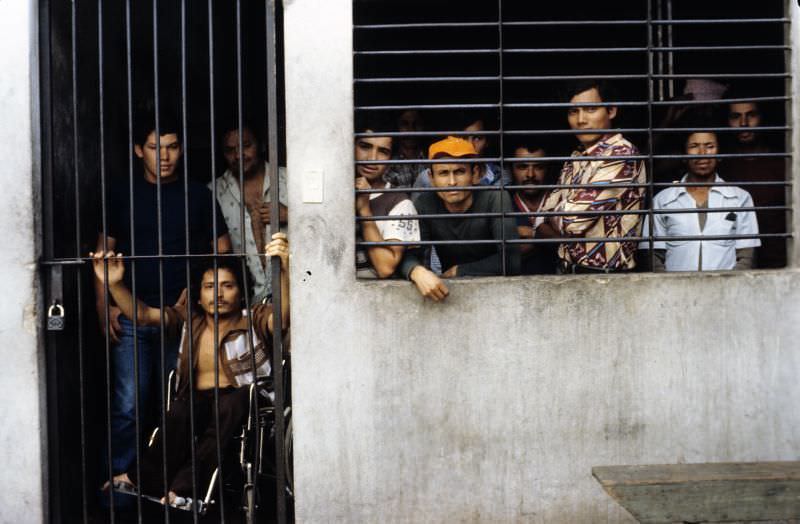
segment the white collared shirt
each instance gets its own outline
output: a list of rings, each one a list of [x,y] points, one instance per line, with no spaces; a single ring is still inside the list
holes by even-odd
[[[220,209],[225,219],[234,252],[243,252],[253,255],[257,255],[257,249],[253,233],[250,213],[245,208],[244,217],[244,250],[242,239],[241,205],[243,205],[238,177],[233,174],[231,170],[226,170],[224,174],[216,180],[216,193]],[[271,290],[271,275],[269,265],[265,268],[258,256],[247,256],[247,262],[248,268],[254,281],[252,303],[258,302],[267,296]],[[287,206],[286,171],[285,167],[279,167],[279,202]],[[266,203],[270,202],[270,177],[264,176],[262,202]],[[209,190],[213,191],[213,181],[208,184]],[[265,165],[267,172],[270,166],[265,161]],[[265,235],[267,226],[265,224]]]
[[[707,209],[699,208],[698,212],[707,212],[705,225],[701,232],[698,213],[666,213],[654,214],[653,234],[658,237],[712,236],[717,237],[725,235],[754,235],[759,233],[755,211],[711,212],[715,208],[742,208],[753,207],[753,200],[749,193],[741,188],[733,186],[712,186],[709,191]],[[706,240],[658,240],[653,243],[653,249],[666,249],[666,271],[697,271],[702,252],[702,271],[734,269],[736,262],[736,250],[757,247],[761,245],[759,238],[741,239],[729,239]],[[686,209],[697,208],[695,200],[688,193],[685,186],[676,185],[663,190],[654,197],[653,210]],[[649,222],[646,217],[643,230],[645,236],[649,231]],[[650,249],[649,242],[645,241],[640,243],[640,249]],[[725,182],[716,173],[714,182]],[[688,175],[684,175],[680,182],[685,182]]]

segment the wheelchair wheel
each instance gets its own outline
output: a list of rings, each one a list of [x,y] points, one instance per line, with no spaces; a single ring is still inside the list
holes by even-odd
[[[287,494],[291,497],[293,497],[293,429],[291,413],[291,407],[287,407],[285,411],[285,416],[284,451],[284,468]]]

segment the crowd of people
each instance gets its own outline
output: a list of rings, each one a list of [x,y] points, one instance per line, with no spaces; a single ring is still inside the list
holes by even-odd
[[[528,274],[614,273],[634,271],[645,266],[657,271],[727,270],[785,266],[785,247],[778,235],[760,240],[759,233],[784,233],[784,162],[763,141],[761,107],[746,97],[727,94],[726,121],[721,123],[699,105],[682,109],[672,124],[679,138],[674,162],[657,164],[672,183],[651,184],[647,158],[628,137],[615,130],[620,109],[612,86],[601,80],[584,80],[568,84],[563,91],[564,117],[575,149],[567,161],[553,160],[552,140],[540,140],[541,134],[508,136],[502,163],[489,156],[497,146],[492,121],[484,114],[464,112],[454,116],[453,136],[434,137],[430,144],[423,143],[426,127],[419,110],[407,110],[388,121],[375,114],[357,120],[354,147],[356,235],[355,265],[357,278],[406,278],[426,297],[441,302],[450,294],[445,280],[452,277]],[[206,484],[216,464],[216,441],[228,442],[245,414],[242,387],[269,373],[273,324],[269,256],[281,258],[282,326],[288,326],[288,241],[284,234],[270,235],[272,191],[269,168],[259,130],[249,124],[229,126],[219,140],[227,170],[207,185],[180,176],[182,150],[179,120],[161,114],[157,133],[154,119],[142,115],[135,125],[134,152],[141,162],[140,176],[111,185],[107,201],[107,219],[93,252],[98,319],[111,343],[111,405],[109,462],[103,470],[112,474],[110,485],[164,493],[166,503],[189,497],[193,484]],[[167,444],[158,440],[146,451],[137,447],[154,392],[163,392],[161,358],[169,369],[177,366],[180,387],[165,421]],[[278,167],[279,222],[287,221],[286,171]],[[194,478],[187,454],[189,440],[196,437],[197,465]],[[167,485],[163,485],[160,462],[164,445],[168,446]],[[219,391],[220,425],[213,422],[211,398]],[[202,260],[201,255],[243,253],[246,264],[236,257]],[[196,436],[190,430],[188,412],[191,400],[195,401]]]
[[[195,486],[204,491],[217,465],[217,441],[225,450],[247,416],[249,384],[271,374],[273,307],[267,302],[271,294],[270,256],[281,260],[281,325],[286,330],[289,318],[288,241],[284,233],[269,234],[272,191],[262,141],[253,125],[229,126],[219,141],[227,169],[219,178],[206,185],[181,176],[182,147],[179,120],[167,112],[160,113],[157,133],[154,113],[142,112],[135,123],[134,152],[142,167],[132,181],[120,179],[108,189],[106,220],[93,253],[97,310],[100,324],[110,342],[110,449],[104,449],[102,476],[111,477],[101,489],[103,503],[110,504],[112,487],[116,509],[130,508],[136,500],[128,495],[141,490],[143,495],[163,497],[162,502],[178,506],[190,505]],[[177,387],[163,422],[164,429],[149,443],[144,437],[160,417],[154,408],[163,405],[165,385],[160,377],[177,368]],[[287,221],[285,169],[279,168],[279,222]],[[200,256],[212,254],[229,255],[233,250],[245,254],[246,268],[238,257]],[[194,462],[190,452],[194,438]]]
[[[619,99],[610,84],[602,80],[580,80],[564,86],[565,119],[576,142],[570,158],[562,163],[547,159],[550,147],[536,135],[508,135],[503,167],[486,156],[493,137],[488,116],[471,112],[457,119],[454,136],[437,137],[426,149],[422,143],[425,127],[420,111],[406,110],[393,122],[367,115],[357,126],[355,144],[356,188],[375,191],[356,195],[357,241],[395,243],[389,247],[363,243],[357,250],[358,276],[380,278],[396,275],[412,280],[423,295],[441,301],[448,293],[443,278],[476,275],[627,272],[645,268],[657,271],[694,271],[781,267],[785,264],[785,246],[778,234],[761,241],[758,235],[785,233],[784,159],[771,151],[758,128],[764,125],[759,103],[722,86],[715,98],[732,100],[716,103],[700,90],[714,83],[707,81],[688,82],[686,99],[710,103],[675,106],[671,136],[680,137],[671,163],[658,160],[653,196],[649,195],[648,158],[630,139],[614,129],[620,108],[613,104]],[[726,109],[725,118],[719,118],[715,106]],[[665,151],[655,151],[655,157],[665,157]],[[657,183],[667,175],[670,183]]]

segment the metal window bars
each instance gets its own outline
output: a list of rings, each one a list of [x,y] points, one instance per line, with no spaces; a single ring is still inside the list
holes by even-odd
[[[280,161],[279,102],[282,78],[278,76],[279,2],[236,2],[232,5],[152,2],[147,3],[49,0],[41,4],[43,136],[43,185],[45,189],[44,252],[39,263],[46,281],[48,302],[65,305],[68,320],[63,330],[47,336],[50,430],[51,514],[72,521],[129,521],[131,510],[137,522],[174,521],[174,510],[148,502],[166,495],[173,477],[166,464],[177,454],[185,455],[192,486],[182,506],[196,523],[210,507],[223,523],[239,512],[251,523],[260,515],[283,523],[291,519],[291,491],[286,481],[288,462],[284,431],[289,385],[284,369],[285,353],[280,313],[274,315],[271,350],[273,402],[257,394],[250,397],[242,435],[253,443],[242,450],[243,495],[226,508],[229,454],[220,434],[220,386],[224,348],[220,342],[218,261],[229,260],[241,265],[244,276],[248,257],[265,257],[245,250],[223,253],[217,241],[226,227],[218,222],[216,183],[202,205],[209,218],[211,244],[198,250],[195,240],[198,205],[190,203],[197,193],[196,168],[205,162],[216,182],[216,154],[219,80],[214,58],[224,51],[234,54],[235,116],[232,128],[238,131],[239,186],[244,187],[242,140],[246,112],[265,128],[271,205],[269,233],[280,231],[278,165]],[[191,278],[194,262],[212,258],[214,271],[213,368],[214,382],[210,426],[214,428],[214,456],[218,469],[210,480],[201,478],[196,437],[189,438],[177,449],[170,449],[165,421],[169,416],[166,394],[169,360],[178,343],[166,334],[174,319],[166,315],[168,287],[186,286],[188,304],[196,304]],[[94,278],[89,250],[119,250],[123,242],[109,234],[111,214],[123,215],[115,233],[130,248],[123,255],[132,296],[143,294],[143,273],[154,270],[156,301],[145,307],[134,301],[130,329],[130,347],[125,355],[110,334],[116,323],[108,284],[98,288],[99,323],[107,335],[94,336],[91,299],[85,296]],[[136,197],[143,173],[139,145],[146,149],[136,124],[153,116],[152,146],[158,159],[166,134],[179,135],[183,165],[171,166],[156,160],[153,173],[154,217],[144,217],[145,207]],[[159,419],[161,494],[114,487],[114,476],[126,471],[141,480],[150,414]],[[125,379],[132,387],[129,443],[112,433],[113,420],[119,416],[120,359],[131,360]],[[187,372],[188,433],[194,436],[200,427],[194,371]],[[261,466],[265,423],[274,427],[274,473]],[[255,92],[245,93],[244,58],[252,55],[262,76]],[[273,259],[269,268],[274,283],[272,297],[275,311],[281,311],[280,260]],[[247,315],[246,337],[253,380],[257,370],[252,315]],[[159,308],[158,321],[145,336],[139,316],[141,307]],[[192,321],[186,322],[188,363],[198,358]],[[232,20],[233,41],[218,42],[217,20]],[[246,311],[252,310],[251,284],[245,275],[239,285]],[[146,401],[143,380],[157,369],[151,385],[155,396]],[[135,458],[121,470],[116,450],[131,452]],[[175,112],[181,116],[168,130],[162,114]],[[75,356],[76,369],[59,369],[66,355]],[[78,434],[74,455],[64,451],[73,431]],[[176,201],[165,197],[168,188],[181,203],[180,208],[166,209]],[[245,230],[244,200],[239,207],[239,229]],[[153,102],[148,109],[138,109],[136,101],[144,97]],[[144,249],[139,239],[149,233],[153,249]],[[154,223],[151,232],[136,227],[148,219]],[[183,223],[173,227],[167,223],[167,212]],[[161,170],[174,167],[174,176],[164,179]],[[195,58],[206,53],[207,67]],[[260,15],[246,19],[243,9]],[[205,75],[206,93],[198,80]],[[266,474],[274,476],[272,483],[263,481]],[[219,16],[227,7],[234,15]],[[102,400],[97,410],[92,395]]]
[[[636,236],[591,238],[564,236],[556,238],[441,240],[367,242],[357,239],[356,247],[495,244],[505,256],[507,245],[616,242],[649,242],[649,267],[653,267],[654,241],[696,241],[746,238],[775,239],[769,249],[782,251],[776,258],[786,257],[785,239],[793,237],[788,224],[752,235],[657,236],[652,230],[654,215],[698,213],[698,209],[653,209],[651,203],[658,192],[675,184],[656,179],[654,168],[658,162],[708,158],[727,161],[780,160],[792,158],[791,148],[754,152],[722,152],[707,155],[669,154],[659,150],[658,141],[677,134],[698,131],[714,132],[721,142],[742,131],[715,121],[701,127],[658,124],[653,112],[705,106],[725,107],[733,103],[784,104],[786,125],[762,123],[748,130],[760,134],[781,133],[788,138],[792,127],[790,117],[788,18],[780,1],[768,6],[782,15],[772,17],[733,14],[726,18],[703,16],[674,17],[673,2],[666,0],[644,2],[646,14],[640,19],[600,20],[538,20],[504,18],[503,0],[497,0],[494,20],[460,22],[431,8],[433,22],[418,17],[412,23],[386,17],[371,20],[357,9],[354,29],[354,64],[355,116],[413,110],[427,112],[427,120],[446,120],[446,114],[462,110],[495,111],[496,124],[476,132],[443,125],[423,130],[401,132],[397,128],[366,132],[357,128],[354,138],[383,136],[434,141],[449,136],[483,136],[499,141],[499,154],[467,159],[430,160],[423,158],[354,161],[357,165],[419,166],[427,168],[440,163],[499,164],[504,168],[519,162],[559,164],[577,160],[592,162],[592,158],[549,154],[534,159],[508,157],[502,141],[511,137],[570,138],[584,131],[555,126],[506,125],[514,111],[563,111],[570,107],[593,106],[645,111],[634,125],[595,130],[599,133],[631,134],[634,145],[644,146],[640,155],[608,156],[602,160],[646,161],[647,183],[604,183],[603,188],[642,188],[646,204],[639,210],[557,212],[504,209],[499,213],[470,212],[415,215],[419,221],[500,219],[524,217],[637,215],[648,217],[649,230]],[[531,82],[545,84],[585,79],[615,82],[646,82],[646,88],[638,90],[640,100],[622,99],[582,105],[553,100],[551,96],[504,96],[504,87]],[[709,100],[673,99],[676,82],[692,79],[713,79],[729,82],[779,82],[779,88],[738,94]],[[792,177],[765,180],[753,179],[730,182],[684,183],[682,187],[739,187],[749,191],[769,188],[782,193],[785,199],[738,208],[702,208],[701,213],[744,211],[790,215],[792,205],[786,205]],[[591,47],[573,42],[570,35],[551,37],[538,47],[514,39],[515,45],[504,45],[504,33],[518,28],[595,30]],[[746,33],[755,27],[782,28],[782,42],[725,43],[725,32],[735,28]],[[645,66],[618,67],[606,74],[588,65],[594,57],[638,56],[645,58]],[[638,43],[598,37],[598,30],[644,28]],[[413,195],[441,191],[436,187],[411,187],[360,189],[355,194],[406,193]],[[448,187],[452,190],[513,192],[527,187],[503,182],[496,185]],[[722,54],[736,57],[738,69],[720,70],[720,66],[705,66],[703,61]],[[598,189],[597,185],[547,183],[537,186],[542,190]],[[466,57],[485,64],[488,57],[496,57],[493,67],[463,68]],[[398,220],[394,215],[354,217],[357,222]],[[571,60],[587,64],[586,72],[567,74]],[[549,62],[541,72],[536,59],[547,56],[558,57],[564,64]],[[529,61],[525,67],[503,67],[510,60],[522,57]],[[465,37],[476,31],[494,29],[492,36]],[[712,38],[697,39],[697,30],[708,31]],[[532,6],[523,17],[541,16]],[[447,31],[448,38],[436,39],[436,31]],[[467,103],[463,93],[478,93]],[[442,61],[429,68],[432,57]],[[449,101],[443,93],[455,94]],[[756,60],[764,58],[766,68]],[[777,67],[775,57],[783,57]],[[682,34],[688,28],[695,33]]]

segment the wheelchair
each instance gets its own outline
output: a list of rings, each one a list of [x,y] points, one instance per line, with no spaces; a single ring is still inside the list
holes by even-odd
[[[234,507],[243,513],[246,522],[254,521],[258,512],[266,510],[266,501],[273,500],[277,490],[275,485],[278,468],[283,468],[284,484],[282,491],[290,511],[293,503],[293,479],[292,416],[289,391],[289,362],[287,356],[284,361],[284,383],[286,387],[284,406],[284,432],[283,463],[277,464],[275,458],[275,414],[273,381],[271,377],[260,378],[258,382],[245,387],[249,388],[247,416],[239,432],[223,451],[222,470],[222,493],[227,508]],[[195,501],[188,497],[178,497],[167,505],[175,509],[188,512],[197,511],[198,515],[204,516],[211,510],[220,505],[218,498],[220,494],[218,487],[220,468],[216,467],[207,485],[197,491],[203,496]],[[165,409],[169,412],[176,389],[177,375],[175,369],[169,374]],[[114,490],[120,493],[136,496],[138,492],[137,488],[122,484],[114,484]],[[150,436],[147,446],[152,447],[161,428],[157,426]],[[141,499],[161,503],[161,496],[141,494]],[[253,409],[258,402],[258,410]]]

